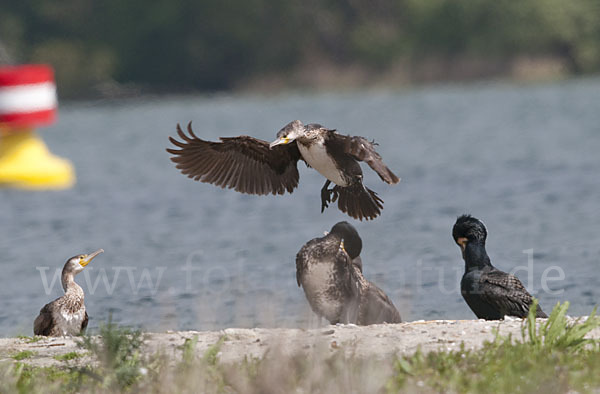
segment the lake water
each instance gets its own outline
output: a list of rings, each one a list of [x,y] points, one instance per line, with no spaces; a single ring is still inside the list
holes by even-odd
[[[588,314],[600,299],[600,79],[583,79],[539,85],[487,84],[437,86],[405,91],[257,96],[169,97],[110,102],[66,103],[61,106],[58,123],[39,132],[53,152],[74,161],[79,182],[71,190],[55,192],[0,191],[0,335],[31,334],[33,321],[44,304],[62,294],[60,280],[51,281],[68,257],[101,248],[106,250],[76,278],[85,291],[91,328],[109,320],[150,330],[265,326],[310,327],[316,321],[295,278],[295,255],[302,245],[342,219],[354,223],[363,239],[364,274],[387,292],[406,320],[475,318],[458,291],[464,264],[450,233],[457,215],[468,212],[485,221],[489,233],[487,247],[493,263],[505,272],[521,266],[517,274],[548,312],[557,301],[570,300],[572,315]],[[386,185],[364,165],[367,186],[377,191],[386,203],[382,216],[371,222],[355,222],[331,206],[321,215],[319,191],[325,179],[300,164],[300,186],[293,194],[282,196],[250,196],[192,181],[177,171],[165,150],[178,122],[192,121],[197,134],[207,139],[244,134],[271,140],[282,126],[294,119],[317,122],[347,134],[360,135],[380,142],[378,149],[387,164],[403,179],[397,186]]]

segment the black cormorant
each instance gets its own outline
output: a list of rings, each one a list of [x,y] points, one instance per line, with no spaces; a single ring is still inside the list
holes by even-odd
[[[331,324],[342,323],[352,323],[360,325],[365,325],[383,323],[397,323],[401,322],[400,314],[385,293],[373,283],[365,279],[362,273],[362,264],[359,256],[362,246],[362,240],[353,226],[346,222],[339,222],[323,237],[314,239],[306,243],[296,255],[296,276],[298,285],[303,287],[306,297],[313,311],[320,317],[326,318]]]
[[[45,305],[40,311],[39,316],[35,319],[34,326],[34,334],[45,336],[65,336],[78,335],[87,327],[88,321],[88,315],[84,303],[84,293],[82,289],[74,280],[74,276],[83,270],[86,265],[99,254],[103,252],[102,248],[88,255],[84,254],[78,255],[71,258],[66,262],[62,271],[61,280],[65,295]]]
[[[492,265],[485,248],[487,233],[486,227],[481,221],[469,215],[462,215],[457,220],[453,228],[453,238],[461,249],[463,258],[465,262],[465,272],[461,281],[461,293],[466,302],[479,319],[496,320],[502,319],[506,316],[527,317],[533,299],[517,277],[499,270]],[[538,305],[535,317],[544,318],[548,317]]]
[[[221,142],[204,141],[196,136],[188,123],[188,135],[177,125],[177,132],[182,141],[170,137],[170,141],[181,149],[166,149],[175,156],[171,158],[182,173],[195,180],[235,189],[239,192],[258,195],[291,193],[298,185],[299,177],[297,163],[300,159],[328,179],[321,191],[321,212],[332,202],[338,201],[338,209],[357,219],[373,219],[378,216],[383,208],[383,201],[375,192],[363,186],[363,174],[358,161],[364,161],[378,174],[383,181],[393,185],[401,180],[384,164],[380,155],[375,151],[374,144],[364,138],[340,135],[333,129],[328,129],[318,124],[303,125],[298,119],[284,126],[277,134],[277,139],[270,144],[266,141],[247,136],[220,138]],[[327,189],[332,181],[335,185],[332,189]]]

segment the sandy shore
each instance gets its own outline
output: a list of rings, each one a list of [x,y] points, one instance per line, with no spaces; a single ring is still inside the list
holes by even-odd
[[[198,336],[196,351],[200,357],[223,336],[225,337],[217,358],[224,363],[236,362],[248,357],[262,358],[268,351],[276,351],[288,355],[311,352],[317,349],[324,349],[331,353],[343,351],[347,357],[378,358],[402,354],[412,354],[419,348],[425,352],[436,350],[456,350],[463,342],[466,349],[475,349],[481,347],[483,343],[494,338],[496,330],[502,335],[512,334],[515,339],[521,339],[521,319],[501,321],[465,320],[418,321],[398,324],[387,324],[362,327],[351,325],[326,326],[318,329],[288,329],[266,328],[243,329],[231,328],[218,331],[183,331],[145,334],[145,350],[149,355],[159,351],[174,358],[180,358],[182,353],[181,347],[186,340]],[[72,352],[85,353],[77,345],[78,338],[61,337],[57,338],[45,338],[35,342],[25,338],[0,338],[0,361],[13,360],[14,355],[23,351],[34,352],[31,356],[20,361],[33,365],[40,366],[61,365],[65,361],[60,361],[55,357]],[[590,332],[589,337],[600,338],[600,328]],[[90,361],[89,357],[76,358],[76,363],[86,363]]]

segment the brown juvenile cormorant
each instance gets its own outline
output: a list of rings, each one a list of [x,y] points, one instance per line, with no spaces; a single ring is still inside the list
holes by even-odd
[[[338,209],[357,219],[373,219],[378,216],[383,208],[383,200],[374,192],[363,185],[363,174],[358,161],[364,161],[378,174],[383,181],[393,185],[401,180],[384,164],[380,155],[375,151],[374,144],[364,138],[340,135],[333,129],[328,129],[318,124],[303,125],[298,119],[283,127],[277,134],[277,139],[270,144],[266,141],[247,136],[220,138],[221,142],[206,141],[196,137],[188,123],[188,136],[177,125],[177,133],[183,141],[179,141],[170,136],[170,141],[180,149],[166,149],[175,156],[171,158],[182,173],[195,180],[235,189],[239,192],[259,195],[292,193],[298,184],[299,178],[297,163],[300,159],[328,179],[321,191],[321,212],[332,202],[338,201]],[[327,189],[332,181],[336,185],[331,189]]]
[[[499,270],[492,265],[485,248],[487,233],[486,227],[481,221],[469,215],[462,215],[457,220],[453,228],[453,238],[461,249],[463,258],[465,262],[465,272],[461,281],[461,293],[466,302],[479,319],[496,320],[502,319],[506,316],[527,317],[533,299],[517,277]],[[535,317],[544,318],[548,317],[538,305]]]
[[[401,322],[400,314],[385,293],[373,283],[365,279],[361,272],[362,264],[359,256],[362,246],[362,242],[355,228],[347,222],[339,222],[323,237],[314,239],[305,244],[298,253],[296,257],[296,276],[298,285],[303,287],[306,297],[312,309],[318,316],[326,318],[331,324],[344,323],[351,323],[361,325],[384,323],[397,323]]]
[[[39,316],[35,319],[34,326],[34,334],[45,336],[67,336],[78,335],[87,327],[88,321],[88,315],[84,303],[84,293],[82,289],[74,280],[74,276],[83,270],[86,265],[99,254],[103,252],[102,248],[88,255],[83,254],[72,257],[65,264],[62,271],[61,280],[65,295],[45,305],[40,311]]]

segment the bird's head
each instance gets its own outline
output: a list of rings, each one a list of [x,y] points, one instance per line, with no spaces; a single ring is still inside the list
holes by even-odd
[[[105,252],[102,248],[90,254],[83,254],[77,255],[68,259],[63,269],[63,273],[68,273],[77,274],[83,270],[85,266],[86,266],[99,254]]]
[[[334,234],[342,238],[343,246],[344,249],[348,254],[351,259],[354,259],[360,255],[362,248],[362,241],[358,233],[354,227],[346,221],[341,221],[343,222],[339,222],[332,227],[330,234]]]
[[[300,120],[294,120],[282,128],[277,134],[277,139],[270,144],[270,149],[277,145],[288,144],[292,142],[302,135],[304,134],[304,130],[305,128],[303,124]]]
[[[487,231],[485,226],[482,221],[469,215],[463,215],[458,217],[452,232],[454,240],[464,253],[467,243],[474,242],[484,245],[487,237]]]

